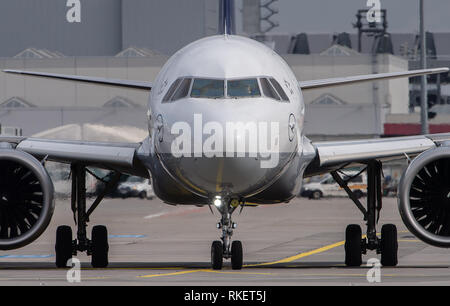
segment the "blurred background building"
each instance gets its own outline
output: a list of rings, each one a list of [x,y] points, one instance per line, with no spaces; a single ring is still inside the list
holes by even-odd
[[[181,47],[199,38],[217,33],[218,0],[81,0],[81,23],[68,23],[66,17],[68,9],[66,0],[5,0],[0,2],[0,69],[18,69],[152,81],[169,57]],[[403,16],[392,16],[384,9],[381,23],[366,23],[364,1],[354,7],[352,17],[345,21],[354,29],[343,33],[337,28],[329,28],[328,33],[306,33],[300,30],[290,33],[276,33],[281,21],[277,18],[279,2],[272,0],[237,0],[236,11],[239,33],[260,41],[281,54],[292,68],[298,79],[302,80],[417,69],[419,65],[420,44],[416,32],[404,33],[390,33],[389,21]],[[126,126],[146,130],[147,92],[16,76],[0,73],[0,134],[43,135],[50,138],[49,129],[62,137],[67,126],[79,125],[77,131],[84,131],[83,126],[91,124],[106,126]],[[329,140],[344,138],[380,137],[419,134],[420,130],[419,106],[420,102],[420,79],[403,79],[305,92],[305,101],[307,105],[306,132],[312,139]],[[428,99],[430,107],[430,132],[450,132],[450,94],[449,75],[444,74],[428,78]],[[448,32],[427,33],[428,67],[450,66],[450,28]],[[83,132],[79,132],[77,138],[86,138]],[[321,22],[321,16],[317,16],[317,22]]]

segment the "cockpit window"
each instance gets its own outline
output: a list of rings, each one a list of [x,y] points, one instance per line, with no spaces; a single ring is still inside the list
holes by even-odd
[[[192,88],[191,93],[191,97],[198,98],[224,98],[224,80],[204,79],[195,79]]]
[[[260,97],[261,95],[257,79],[245,79],[241,80],[232,80],[227,82],[227,91],[228,97],[234,98],[245,97]]]
[[[277,93],[274,88],[271,84],[267,78],[262,78],[260,79],[262,90],[265,96],[276,100],[279,101],[282,99],[280,97]]]
[[[183,80],[180,78],[176,80],[170,87],[163,99],[163,102],[171,101],[170,100],[175,91],[178,87],[180,83]]]
[[[273,78],[269,79],[283,101],[289,101],[289,99],[285,92],[279,83]]]
[[[235,99],[253,97],[260,97],[263,95],[269,98],[279,101],[284,101],[289,102],[289,98],[286,94],[281,85],[273,78],[264,77],[259,79],[255,78],[232,80],[227,80],[227,85],[225,89],[225,80],[199,78],[195,79],[187,77],[181,77],[172,83],[163,99],[163,103],[178,100],[188,96],[195,98],[205,98],[212,99],[225,98],[225,90],[227,98],[231,98]]]
[[[189,93],[191,83],[191,79],[190,78],[186,78],[185,80],[184,78],[173,95],[171,99],[171,101],[175,101],[183,98],[187,96]]]

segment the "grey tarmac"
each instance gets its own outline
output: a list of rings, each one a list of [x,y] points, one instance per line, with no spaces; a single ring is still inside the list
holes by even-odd
[[[365,262],[371,258],[380,258],[372,251],[363,257],[363,265],[357,269],[344,267],[344,234],[346,225],[356,223],[364,227],[361,214],[347,198],[332,198],[317,200],[298,198],[287,204],[253,207],[246,207],[240,216],[237,211],[233,217],[238,226],[232,239],[243,241],[244,251],[244,268],[240,271],[231,270],[230,261],[225,261],[224,270],[216,271],[210,269],[210,244],[220,237],[215,225],[220,217],[216,211],[214,217],[207,207],[177,207],[165,205],[160,200],[118,199],[106,199],[91,217],[90,227],[99,224],[107,225],[110,237],[110,266],[105,269],[91,269],[89,257],[81,253],[76,257],[82,262],[81,283],[68,283],[66,277],[68,269],[55,269],[54,247],[56,226],[65,224],[71,225],[75,233],[75,228],[68,200],[57,200],[55,214],[47,231],[34,243],[22,249],[0,253],[0,285],[189,285],[228,286],[308,285],[450,285],[450,255],[448,250],[428,246],[408,232],[399,217],[396,198],[385,198],[379,225],[392,222],[398,226],[399,248],[399,266],[394,268],[381,268],[381,283],[372,284],[367,281],[366,275],[369,270]]]

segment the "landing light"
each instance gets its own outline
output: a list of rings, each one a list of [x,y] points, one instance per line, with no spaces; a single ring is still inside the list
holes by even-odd
[[[221,205],[222,207],[222,199],[220,197],[216,197],[213,202],[216,207],[219,208]]]

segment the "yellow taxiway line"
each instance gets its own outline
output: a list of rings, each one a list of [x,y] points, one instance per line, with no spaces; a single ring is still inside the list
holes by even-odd
[[[306,257],[324,252],[337,247],[341,246],[345,244],[345,241],[341,241],[336,243],[325,246],[311,251],[305,252],[292,256],[276,261],[271,262],[267,262],[256,264],[248,265],[244,265],[244,267],[250,267],[263,266],[279,264],[283,263],[287,263]]]
[[[289,263],[302,258],[321,253],[325,252],[334,248],[339,247],[345,244],[345,240],[341,241],[321,247],[307,252],[305,252],[292,256],[276,261],[260,263],[258,264],[245,265],[242,267],[251,267],[266,266],[285,263]],[[405,241],[409,242],[413,240],[398,240],[399,242],[403,242]],[[405,233],[408,231],[399,231],[399,233]],[[362,238],[366,238],[366,235],[363,235]],[[378,236],[381,233],[377,233]],[[417,240],[413,241],[416,242]]]
[[[338,242],[321,247],[310,251],[299,253],[299,254],[284,258],[276,261],[245,265],[242,267],[246,268],[275,265],[278,264],[289,263],[303,258],[321,253],[328,251],[337,247],[343,246],[345,244],[345,240]],[[152,274],[150,275],[138,276],[142,278],[147,278],[163,276],[171,276],[202,272],[212,273],[233,274],[248,274],[269,275],[274,273],[259,273],[236,271],[217,271],[209,269],[199,269],[195,270],[188,270],[170,273]],[[399,242],[416,242],[417,240],[400,239]],[[401,233],[405,233],[408,231],[398,231]],[[361,237],[366,239],[366,234]],[[379,233],[376,235],[380,235]]]
[[[164,276],[173,276],[187,274],[199,272],[205,271],[203,270],[186,270],[188,271],[183,271],[168,273],[154,274],[138,276],[140,278],[148,278]]]
[[[197,270],[188,270],[170,273],[166,273],[154,274],[138,276],[140,278],[148,278],[164,276],[173,276],[186,274],[203,272],[206,273],[228,274],[238,274],[259,275],[270,275],[274,273],[258,273],[254,272],[230,271],[219,271],[208,269],[199,269]]]

